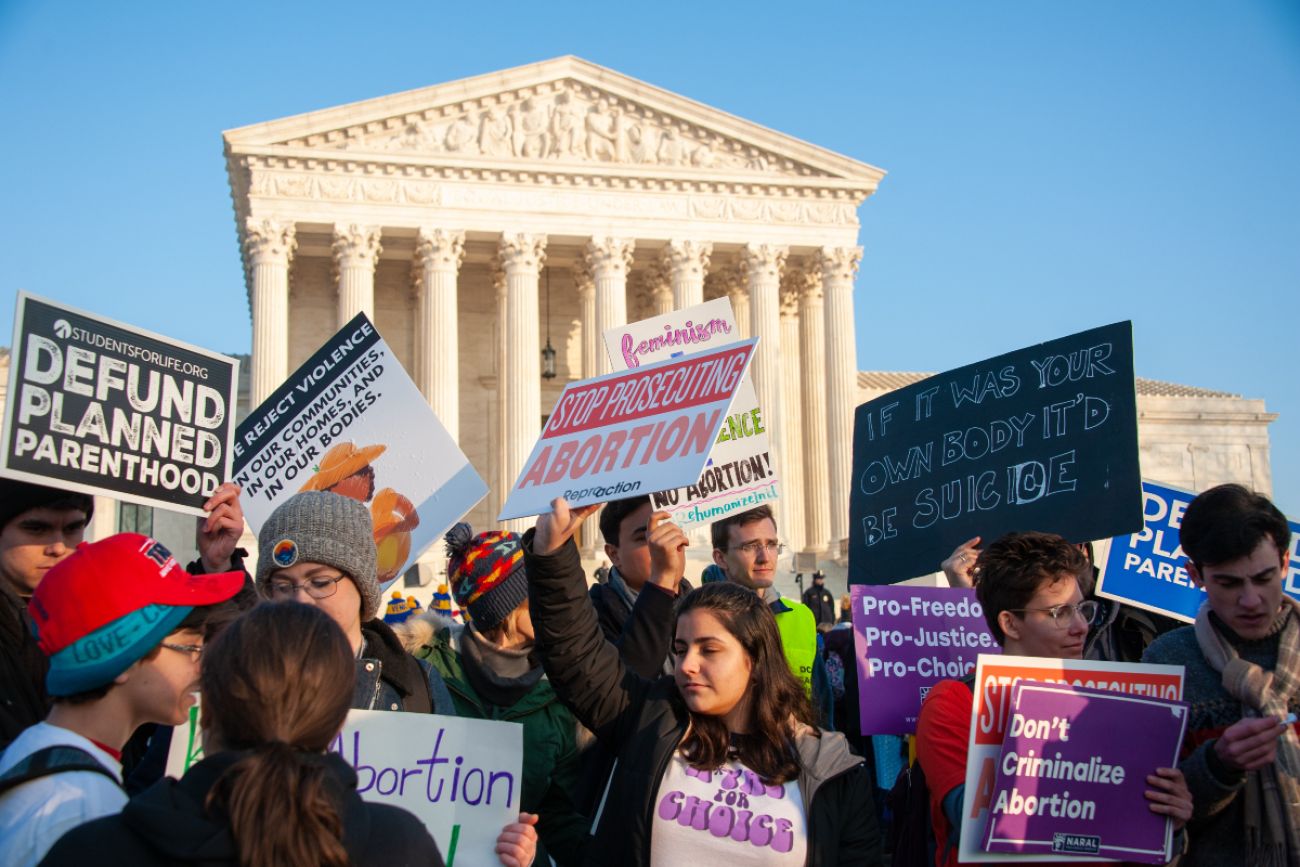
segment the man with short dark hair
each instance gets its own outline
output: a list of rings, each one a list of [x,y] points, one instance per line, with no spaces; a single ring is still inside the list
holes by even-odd
[[[609,502],[599,514],[599,527],[605,543],[604,550],[611,563],[607,581],[590,587],[590,594],[603,633],[608,641],[620,647],[625,662],[644,677],[652,678],[671,671],[667,652],[671,641],[672,605],[677,596],[693,588],[684,578],[686,539],[684,533],[661,512],[656,518],[649,496],[642,496]],[[639,606],[646,607],[645,617],[633,618],[633,611]],[[654,588],[642,604],[647,587]]]
[[[30,597],[50,568],[68,556],[81,541],[95,506],[91,496],[9,479],[0,479],[0,750],[14,740],[24,729],[41,721],[50,708],[44,681],[49,664],[32,634],[26,609]]]
[[[762,505],[752,509],[728,516],[712,524],[713,561],[725,574],[728,581],[750,589],[766,602],[776,618],[785,654],[792,671],[802,682],[823,716],[824,725],[833,726],[833,705],[814,614],[806,605],[783,598],[774,585],[778,559],[785,546],[778,541],[774,515],[770,506]]]
[[[1300,606],[1284,593],[1291,537],[1288,521],[1270,500],[1239,485],[1221,485],[1199,494],[1185,510],[1180,529],[1180,545],[1187,558],[1187,575],[1207,594],[1193,626],[1180,628],[1157,639],[1146,651],[1144,662],[1185,665],[1184,700],[1191,706],[1181,765],[1194,798],[1194,815],[1188,829],[1192,842],[1183,864],[1300,864],[1300,742],[1294,716],[1300,712]]]
[[[55,703],[45,720],[25,730],[0,757],[0,848],[11,865],[35,865],[63,833],[89,820],[119,811],[127,800],[121,785],[120,752],[132,733],[145,722],[175,726],[185,722],[198,681],[206,607],[231,599],[245,585],[242,571],[193,576],[185,572],[166,548],[153,539],[135,534],[118,534],[95,544],[83,544],[49,571],[36,587],[29,608],[42,652],[50,659],[46,686]]]
[[[1090,565],[1080,549],[1057,535],[1033,532],[1006,534],[980,553],[973,574],[975,592],[993,636],[1006,654],[1061,659],[1082,659],[1089,626],[1096,614],[1097,602],[1084,599],[1082,585],[1091,579]],[[930,690],[920,710],[916,734],[916,754],[929,789],[931,822],[940,856],[937,863],[955,867],[960,833],[973,699],[971,684],[961,680],[943,680]],[[1156,793],[1147,795],[1153,812],[1183,818],[1191,809],[1185,786],[1174,769],[1160,769],[1146,780]]]

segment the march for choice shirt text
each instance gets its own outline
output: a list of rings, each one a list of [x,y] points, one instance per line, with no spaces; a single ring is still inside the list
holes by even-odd
[[[786,867],[805,864],[807,844],[806,820],[797,780],[780,785],[769,785],[738,761],[732,761],[713,771],[701,771],[690,767],[680,753],[675,753],[659,786],[652,829],[651,862],[655,867],[691,863],[718,863]]]

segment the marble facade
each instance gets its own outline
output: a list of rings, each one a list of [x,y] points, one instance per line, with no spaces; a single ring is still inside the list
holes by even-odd
[[[884,171],[745,121],[579,59],[565,58],[229,131],[223,137],[253,320],[252,401],[258,402],[342,323],[365,310],[493,490],[468,519],[489,527],[564,383],[610,370],[599,335],[609,327],[726,294],[744,333],[762,338],[751,370],[766,417],[782,419],[773,454],[785,482],[778,523],[800,550],[836,555],[847,535],[852,413],[856,395],[853,284],[861,258],[857,209],[877,188]],[[539,353],[548,340],[558,350],[557,378],[542,379]]]

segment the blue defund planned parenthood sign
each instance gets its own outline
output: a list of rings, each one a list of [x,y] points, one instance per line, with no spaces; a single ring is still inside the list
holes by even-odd
[[[1108,556],[1101,566],[1097,592],[1102,596],[1189,622],[1194,621],[1196,613],[1205,598],[1204,591],[1196,587],[1187,573],[1184,554],[1179,544],[1179,532],[1184,511],[1197,494],[1147,481],[1142,482],[1144,526],[1140,532],[1112,539]],[[1284,592],[1300,601],[1300,525],[1290,522],[1292,534],[1284,583]]]

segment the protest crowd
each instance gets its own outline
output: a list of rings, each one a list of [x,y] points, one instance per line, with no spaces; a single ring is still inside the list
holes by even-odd
[[[775,587],[782,536],[770,504],[733,511],[710,526],[711,565],[687,576],[690,536],[650,495],[578,505],[557,496],[524,534],[457,523],[445,534],[446,586],[428,610],[389,592],[383,539],[419,526],[413,504],[376,539],[374,471],[357,466],[281,499],[259,527],[256,563],[239,548],[248,496],[234,481],[220,485],[203,504],[196,533],[199,558],[183,567],[157,540],[128,532],[85,543],[95,500],[75,490],[0,477],[0,861],[6,864],[440,865],[470,858],[406,808],[361,797],[381,776],[337,746],[351,713],[427,715],[518,728],[523,748],[511,814],[488,829],[503,865],[958,865],[977,810],[1006,800],[992,778],[972,777],[974,732],[993,695],[977,678],[975,659],[1027,658],[1062,667],[1094,661],[1178,668],[1181,748],[1138,758],[1139,809],[1169,841],[1143,863],[1300,866],[1300,609],[1284,591],[1292,531],[1270,500],[1235,484],[1200,492],[1184,510],[1179,538],[1189,577],[1206,597],[1190,626],[1098,594],[1091,545],[1028,527],[960,544],[941,564],[948,600],[975,600],[991,640],[962,633],[965,667],[928,685],[910,737],[864,733],[860,712],[883,697],[879,680],[863,674],[851,600],[838,601],[818,572],[800,602]],[[1079,773],[1058,751],[1088,736],[1083,713],[1071,732],[1059,717],[1044,723],[1041,752],[997,765],[1044,779]],[[1086,819],[1090,804],[1076,793],[1022,798],[1025,813]],[[439,755],[441,728],[422,769],[403,770],[432,791],[440,762],[454,794],[471,772]],[[603,542],[602,580],[589,582],[576,540],[588,520]],[[167,775],[171,751],[202,752],[180,775]],[[1058,860],[1090,862],[1069,832]],[[180,743],[195,712],[198,744]],[[337,490],[352,478],[362,495]]]

